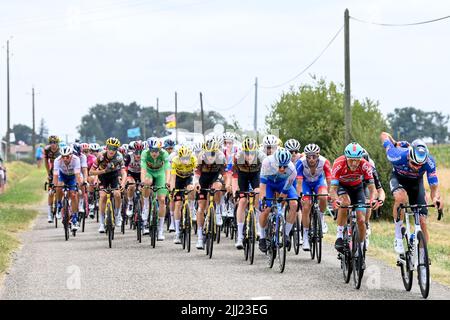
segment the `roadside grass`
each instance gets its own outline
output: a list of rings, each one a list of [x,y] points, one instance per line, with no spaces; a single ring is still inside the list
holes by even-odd
[[[7,188],[4,194],[0,195],[0,274],[6,270],[10,262],[10,253],[19,247],[20,243],[17,237],[18,232],[28,229],[30,224],[39,213],[36,209],[31,209],[33,205],[37,205],[42,201],[44,196],[43,187],[43,182],[45,178],[45,171],[39,170],[34,166],[21,162],[6,163],[7,168],[8,184]]]

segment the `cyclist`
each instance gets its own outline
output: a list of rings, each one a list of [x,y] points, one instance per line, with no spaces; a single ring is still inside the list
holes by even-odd
[[[285,143],[284,145],[285,149],[289,151],[291,154],[292,155],[291,160],[294,165],[296,165],[298,161],[302,157],[302,153],[301,155],[300,150],[301,146],[299,141],[295,139],[288,139]]]
[[[231,132],[225,132],[222,137],[224,142],[223,152],[225,156],[226,160],[226,165],[224,173],[224,184],[227,191],[230,196],[236,193],[237,187],[237,179],[233,179],[233,158],[238,151],[238,149],[235,143],[235,134]],[[227,209],[223,200],[222,211],[222,215],[229,217],[234,217],[234,213],[231,206],[228,206],[229,210],[224,210]]]
[[[345,147],[344,154],[335,160],[332,169],[332,173],[330,193],[334,209],[338,209],[337,225],[337,238],[335,244],[336,251],[342,252],[344,247],[343,236],[344,225],[347,220],[347,214],[348,210],[340,208],[339,205],[346,206],[366,203],[366,198],[364,193],[363,182],[365,180],[368,186],[369,192],[369,203],[373,205],[373,201],[375,197],[375,189],[373,175],[371,166],[363,157],[363,149],[357,142],[352,142]],[[359,240],[362,247],[366,236],[365,213],[365,208],[356,208],[357,217],[357,221],[359,229]]]
[[[260,173],[263,161],[267,157],[263,152],[258,150],[258,145],[256,140],[246,137],[242,144],[242,150],[233,156],[233,172],[237,175],[239,191],[239,202],[237,212],[237,220],[238,232],[237,241],[235,245],[237,249],[243,249],[243,238],[245,214],[245,210],[248,201],[243,192],[247,192],[251,189],[256,192],[259,192],[260,180]],[[258,222],[260,212],[257,208],[256,213],[256,218]],[[257,203],[259,198],[257,195],[255,198],[255,203]]]
[[[140,184],[141,180],[141,155],[143,151],[143,145],[141,141],[132,141],[129,145],[129,151],[126,155],[124,160],[127,173],[127,182],[135,184],[129,186],[127,192],[128,201],[128,205],[126,213],[128,217],[131,217],[133,213],[133,200],[136,188],[136,184]]]
[[[48,177],[49,184],[53,182],[53,171],[54,161],[60,154],[60,148],[58,144],[60,141],[59,137],[54,135],[50,135],[48,139],[48,145],[44,149],[44,162]],[[50,224],[53,220],[52,209],[52,205],[54,198],[54,194],[53,190],[49,189],[48,196],[48,221]],[[57,218],[60,218],[60,213],[58,209],[57,214]],[[60,202],[58,206],[60,209]]]
[[[169,138],[164,141],[163,148],[169,155],[169,167],[171,164],[173,159],[177,154],[174,150],[176,145],[175,141]],[[169,232],[173,232],[175,231],[174,212],[174,201],[169,198],[171,200],[169,201],[170,221]]]
[[[268,156],[273,155],[277,149],[278,147],[279,140],[275,135],[269,134],[270,135],[266,135],[263,139],[263,145],[264,153]]]
[[[100,153],[90,171],[90,175],[99,175],[100,189],[106,188],[117,189],[119,186],[119,176],[121,176],[121,188],[123,191],[126,181],[126,172],[122,155],[117,151],[120,146],[120,142],[116,137],[111,137],[106,140],[107,150]],[[105,191],[100,191],[99,207],[100,215],[100,222],[99,233],[105,233],[105,217],[106,201],[107,199]],[[121,228],[121,216],[120,212],[121,204],[121,194],[120,190],[114,190],[114,203],[115,209],[114,211],[116,226]]]
[[[222,183],[219,176],[224,172],[226,161],[225,156],[221,150],[219,143],[216,139],[212,138],[206,141],[203,146],[203,150],[198,157],[197,171],[200,176],[199,181],[200,187],[204,189],[212,188],[217,190],[222,189]],[[198,240],[196,246],[197,249],[204,249],[203,234],[204,213],[207,202],[207,191],[200,191],[198,200],[197,223],[198,227],[197,230]],[[222,224],[222,219],[220,211],[220,205],[221,193],[217,192],[214,196],[214,200],[216,205],[216,224],[221,227]]]
[[[429,153],[427,146],[422,140],[418,139],[414,140],[411,144],[405,141],[396,142],[389,133],[382,132],[380,137],[386,152],[388,160],[392,163],[393,167],[390,181],[391,191],[394,197],[395,201],[393,208],[393,216],[395,222],[397,217],[397,210],[400,204],[405,204],[409,202],[410,205],[419,204],[426,204],[426,193],[424,188],[423,177],[424,173],[427,172],[427,180],[430,187],[431,194],[431,198],[436,207],[443,210],[443,200],[440,195],[435,159]],[[401,230],[403,222],[401,218],[400,221],[395,223],[395,238],[394,243],[395,251],[399,254],[404,253],[404,249]],[[427,242],[429,242],[429,234],[427,229],[426,220],[428,212],[426,208],[420,208],[420,224],[425,236]]]
[[[84,182],[87,180],[88,170],[87,156],[82,151],[82,143],[73,143],[72,145],[72,149],[75,155],[80,158],[81,168],[81,172],[82,184],[78,192],[79,210],[80,213],[84,213],[85,211],[84,207],[84,203],[82,195],[83,192],[85,192]]]
[[[198,158],[203,149],[203,142],[195,142],[192,147],[193,153],[196,158],[198,164]],[[199,181],[200,176],[199,172],[196,170],[194,171],[193,184],[195,189],[196,189],[200,186]],[[196,216],[196,211],[197,209],[194,201],[194,205],[191,210],[192,220],[195,221],[197,220]]]
[[[261,170],[260,183],[260,198],[274,198],[275,192],[279,193],[281,197],[297,198],[296,190],[293,186],[297,173],[295,166],[291,161],[291,154],[284,148],[278,148],[278,150],[273,154],[264,159]],[[265,239],[266,235],[266,229],[271,206],[271,201],[267,201],[265,210],[261,210],[259,221],[260,227],[260,234],[259,247],[262,252],[267,252],[267,244]],[[285,241],[284,245],[289,246],[290,242],[289,235],[297,215],[297,201],[292,199],[289,203],[289,212],[286,220],[285,237]]]
[[[331,166],[329,160],[320,155],[320,147],[315,144],[309,144],[305,146],[304,151],[305,156],[298,161],[296,166],[297,172],[297,193],[305,195],[302,199],[302,213],[303,235],[303,243],[302,247],[305,252],[310,250],[309,238],[308,236],[310,221],[310,213],[312,204],[310,195],[313,193],[318,194],[324,194],[328,192],[328,187],[331,181]],[[327,196],[318,196],[320,212],[320,217],[322,225],[322,232],[327,234],[328,228],[324,220],[324,213],[327,208]]]
[[[166,151],[162,149],[162,145],[159,139],[155,137],[152,137],[147,140],[148,145],[148,149],[143,151],[141,155],[141,181],[146,186],[154,185],[161,188],[166,187],[166,189],[161,189],[157,191],[157,197],[159,205],[159,218],[158,235],[157,240],[162,241],[165,239],[163,231],[164,231],[164,223],[166,208],[165,200],[168,190],[167,191],[170,181],[170,172],[169,155]],[[147,188],[143,190],[144,203],[142,217],[143,221],[145,221],[144,230],[144,234],[149,234],[148,216],[149,212],[149,199],[151,190]]]
[[[54,160],[53,181],[53,186],[61,186],[66,185],[70,187],[70,192],[72,215],[70,218],[72,229],[77,230],[79,226],[78,223],[78,215],[77,186],[81,185],[82,181],[81,172],[81,166],[79,157],[74,154],[71,146],[66,146],[60,149],[60,155]],[[58,202],[61,202],[63,196],[63,192],[62,188],[56,188],[56,195]]]
[[[173,159],[171,165],[171,179],[170,183],[171,189],[182,189],[193,190],[194,188],[193,183],[193,178],[194,170],[197,166],[197,158],[192,154],[192,150],[186,146],[181,146],[178,151],[177,154]],[[174,196],[174,201],[175,205],[174,209],[175,233],[174,244],[180,244],[181,242],[179,233],[180,229],[181,209],[182,204],[181,201],[181,192],[177,192]],[[194,193],[189,193],[189,207],[191,212],[194,205]]]
[[[89,198],[88,196],[89,207],[90,217],[94,219],[94,209],[95,205],[93,202],[94,185],[96,185],[98,180],[97,176],[91,176],[89,173],[95,162],[101,148],[99,144],[97,143],[92,143],[90,144],[89,145],[89,149],[90,153],[87,157],[88,167],[88,190]]]
[[[385,198],[386,196],[379,177],[378,172],[376,168],[375,162],[370,157],[366,149],[363,149],[363,158],[371,164],[374,180],[375,187],[377,192],[377,203],[373,209],[376,210],[384,204]],[[371,233],[370,222],[371,215],[373,210],[370,207],[366,210],[366,248],[370,247],[369,246],[369,237]],[[365,195],[367,200],[369,199],[369,192],[367,184],[364,181],[363,183]]]

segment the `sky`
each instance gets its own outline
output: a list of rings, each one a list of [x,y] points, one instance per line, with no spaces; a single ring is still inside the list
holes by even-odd
[[[450,15],[450,1],[408,0],[391,1],[381,0],[372,1],[228,0],[67,0],[63,1],[43,0],[0,0],[0,132],[6,132],[6,41],[10,39],[11,126],[20,123],[31,126],[31,87],[36,89],[36,127],[43,117],[51,133],[74,140],[82,117],[93,105],[114,102],[130,103],[134,101],[144,106],[155,106],[158,97],[161,111],[174,111],[174,92],[178,92],[178,111],[191,111],[200,108],[199,92],[203,92],[205,109],[221,112],[229,121],[234,115],[244,129],[253,129],[254,83],[258,77],[258,129],[263,130],[268,109],[289,87],[312,82],[311,74],[339,83],[344,83],[344,31],[340,32],[334,41],[318,60],[303,74],[289,82],[296,75],[317,58],[344,23],[344,10],[348,8],[352,17],[383,23],[408,23],[428,20]],[[450,67],[450,18],[434,23],[404,27],[383,27],[350,20],[351,93],[353,99],[369,98],[379,102],[381,111],[386,114],[398,107],[412,106],[423,110],[450,113],[450,105],[448,96]]]

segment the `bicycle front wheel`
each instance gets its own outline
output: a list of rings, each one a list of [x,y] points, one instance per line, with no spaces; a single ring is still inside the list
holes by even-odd
[[[429,260],[427,246],[425,238],[422,232],[420,230],[417,234],[417,247],[418,265],[417,269],[419,286],[423,298],[427,298],[429,294],[430,284],[430,279]]]
[[[295,223],[293,226],[293,241],[294,251],[297,256],[299,254],[300,244],[300,224],[298,218],[298,216]]]
[[[249,263],[253,265],[254,259],[255,250],[256,236],[256,232],[255,217],[254,213],[251,213],[249,227],[249,234],[248,238],[247,245],[249,248]]]
[[[410,291],[412,287],[413,279],[413,271],[411,268],[411,257],[411,252],[409,248],[409,241],[407,233],[406,232],[403,236],[403,241],[405,250],[405,254],[400,256],[400,258],[404,258],[403,261],[399,261],[398,264],[400,267],[401,271],[402,281],[406,290],[406,291]]]
[[[213,246],[214,240],[216,235],[215,234],[215,230],[214,226],[216,225],[215,222],[215,214],[214,209],[211,209],[209,214],[208,233],[209,237],[207,240],[209,243],[209,250],[208,254],[210,259],[212,258]]]
[[[353,244],[352,251],[353,273],[353,280],[355,289],[360,289],[361,284],[364,271],[363,265],[364,263],[364,255],[359,239],[359,232],[358,227],[359,226],[355,225],[352,242]]]
[[[323,235],[322,226],[322,222],[320,218],[318,215],[319,218],[317,219],[316,220],[316,231],[315,235],[316,241],[316,253],[317,263],[321,264],[322,252],[322,241]]]
[[[69,204],[67,199],[64,200],[63,211],[63,222],[65,233],[65,240],[68,241],[69,239],[70,230],[69,225],[69,217],[70,213],[69,208]]]
[[[277,242],[277,252],[278,256],[279,272],[281,273],[283,272],[285,268],[286,256],[287,249],[286,242],[286,238],[290,236],[285,235],[285,221],[284,216],[280,215],[279,218],[278,224],[278,228],[277,233],[278,231],[277,239],[276,244]]]

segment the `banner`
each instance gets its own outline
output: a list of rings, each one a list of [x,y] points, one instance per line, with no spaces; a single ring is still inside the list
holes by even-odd
[[[127,134],[129,138],[132,138],[137,137],[141,135],[140,130],[140,128],[138,127],[136,128],[132,128],[127,130]]]
[[[172,115],[167,116],[165,120],[166,120],[166,123],[173,122],[175,122],[175,114],[170,114]]]
[[[176,128],[176,122],[174,121],[170,121],[172,122],[167,122],[166,125],[166,129],[171,129]]]

